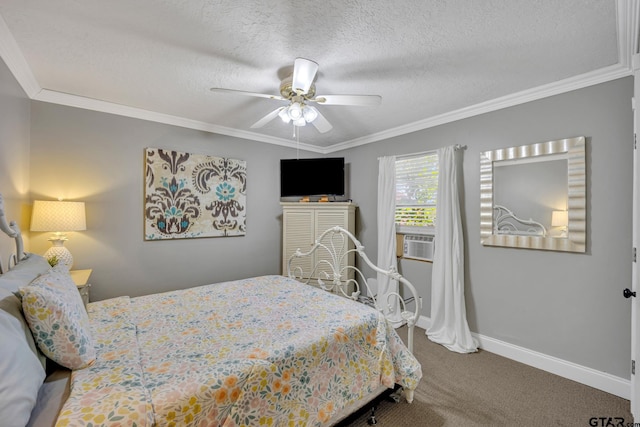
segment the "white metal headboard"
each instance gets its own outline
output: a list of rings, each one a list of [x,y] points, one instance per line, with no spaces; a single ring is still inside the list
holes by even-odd
[[[8,222],[6,218],[3,196],[0,193],[0,230],[10,237],[15,239],[16,247],[16,254],[13,255],[9,261],[9,268],[11,268],[12,262],[14,266],[26,257],[21,231],[19,227],[15,221]],[[0,274],[3,274],[2,264],[0,261]]]
[[[546,237],[547,233],[546,228],[540,223],[530,218],[527,220],[516,216],[513,211],[502,205],[494,205],[494,234],[530,235]]]
[[[361,285],[367,289],[367,298],[371,300],[373,306],[386,315],[396,303],[400,305],[402,321],[408,325],[408,349],[413,353],[413,331],[418,319],[421,306],[421,301],[414,286],[393,268],[386,270],[373,264],[364,252],[364,247],[349,231],[337,226],[324,231],[317,239],[311,249],[307,252],[303,252],[299,249],[288,259],[287,270],[288,276],[307,284],[316,284],[325,290],[356,300],[361,296]],[[399,283],[400,292],[387,294],[384,302],[377,300],[361,270],[345,261],[349,258],[350,254],[357,254],[363,262],[376,272],[387,276]],[[311,271],[304,271],[299,265],[292,268],[292,263],[299,258],[311,257],[317,253],[317,263],[311,266]],[[414,301],[415,311],[408,310],[407,303]]]

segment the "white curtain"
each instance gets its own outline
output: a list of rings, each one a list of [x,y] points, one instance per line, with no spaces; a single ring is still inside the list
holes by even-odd
[[[439,164],[436,223],[435,228],[436,236],[432,274],[431,311],[431,325],[426,332],[429,339],[444,346],[450,350],[461,353],[468,353],[477,351],[477,343],[472,336],[467,323],[464,290],[464,246],[458,190],[457,176],[456,153],[455,147],[451,146],[438,149]]]
[[[396,189],[395,166],[395,156],[379,157],[378,190],[377,219],[378,243],[378,252],[377,265],[384,269],[397,268],[395,225],[395,195]],[[401,321],[399,304],[395,301],[391,304],[387,304],[387,295],[391,293],[398,293],[398,282],[378,273],[377,278],[377,307],[383,311],[396,327]]]

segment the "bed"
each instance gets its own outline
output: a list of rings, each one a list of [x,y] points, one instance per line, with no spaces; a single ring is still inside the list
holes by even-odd
[[[5,220],[0,196],[0,229],[16,240],[18,250],[10,270],[0,276],[0,417],[7,426],[149,426],[334,425],[390,388],[401,386],[409,402],[422,375],[420,365],[381,312],[397,297],[411,338],[420,305],[414,287],[395,271],[385,271],[407,288],[402,294],[388,296],[384,304],[369,295],[364,304],[360,288],[365,279],[361,272],[346,272],[338,261],[345,251],[355,251],[375,272],[385,272],[371,263],[356,238],[341,228],[327,230],[308,253],[297,252],[293,258],[304,257],[321,250],[334,255],[323,257],[314,283],[298,278],[299,268],[285,276],[264,276],[132,298],[126,296],[89,303],[86,310],[67,272],[51,268],[41,256],[23,253],[19,227]],[[413,297],[416,309],[411,312],[403,302]],[[343,243],[326,245],[337,238]]]

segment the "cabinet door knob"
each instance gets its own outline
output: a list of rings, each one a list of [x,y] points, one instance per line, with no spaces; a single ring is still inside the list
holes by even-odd
[[[626,287],[623,291],[623,294],[624,298],[636,297],[636,292],[631,290],[627,288]]]

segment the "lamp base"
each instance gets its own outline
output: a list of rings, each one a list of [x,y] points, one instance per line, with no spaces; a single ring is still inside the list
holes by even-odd
[[[64,266],[65,270],[70,270],[73,264],[73,258],[70,252],[67,248],[63,246],[65,240],[61,239],[50,239],[52,245],[43,255],[46,260],[51,264],[53,259],[58,261],[52,266]]]

